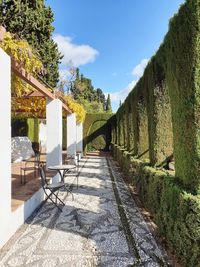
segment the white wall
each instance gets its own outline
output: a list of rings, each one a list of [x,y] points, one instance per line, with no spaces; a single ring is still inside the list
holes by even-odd
[[[70,156],[76,156],[76,118],[75,113],[74,113],[67,115],[67,155]]]
[[[39,140],[41,143],[42,148],[42,152],[46,152],[46,137],[47,135],[46,130],[47,132],[46,127],[46,121],[44,120],[42,120],[39,125]]]
[[[10,58],[0,47],[0,88],[1,86],[0,95],[0,123],[1,127],[0,150],[1,150],[0,157],[0,229],[0,249],[31,214],[44,198],[44,194],[42,188],[37,192],[27,201],[12,213],[11,208],[11,65]],[[47,128],[47,160],[49,165],[60,164],[62,161],[62,104],[60,100],[56,99],[52,101],[47,101],[47,119],[48,123]]]
[[[47,145],[46,150],[47,154],[46,159],[47,163],[47,167],[51,165],[58,165],[62,163],[62,102],[58,99],[54,99],[56,100],[47,100],[46,111],[46,119],[47,135],[46,137],[47,141]]]
[[[76,143],[77,141],[76,147],[76,151],[81,153],[82,156],[83,152],[83,125],[84,124],[80,123],[76,125]]]
[[[11,213],[11,67],[10,58],[0,47],[0,109],[0,120],[1,130],[0,135],[1,133],[0,144],[0,177],[0,247],[6,242],[11,235],[9,231],[9,225]]]

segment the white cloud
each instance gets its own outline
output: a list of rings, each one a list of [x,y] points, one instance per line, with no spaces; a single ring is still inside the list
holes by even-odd
[[[118,109],[120,101],[123,103],[123,102],[129,93],[134,87],[137,82],[138,81],[134,80],[130,82],[127,87],[117,92],[111,93],[110,94],[109,92],[111,100],[113,111],[114,112]],[[108,93],[105,93],[106,99],[108,94]]]
[[[136,76],[138,78],[142,77],[142,76],[144,72],[144,70],[148,63],[149,59],[142,59],[140,63],[136,66],[134,68],[132,71],[132,75]]]
[[[64,65],[68,65],[72,64],[74,67],[78,67],[78,66],[87,64],[88,63],[93,62],[99,53],[97,50],[88,45],[83,44],[79,45],[75,44],[72,39],[71,37],[65,36],[59,34],[54,36],[54,41],[58,44],[58,48],[62,55],[64,55],[62,62]]]
[[[121,100],[123,102],[129,93],[133,88],[137,81],[134,80],[130,83],[129,83],[127,87],[117,92],[111,93],[110,92],[111,101],[115,102],[119,102]]]
[[[142,59],[140,63],[136,66],[133,69],[131,73],[133,75],[137,78],[136,79],[130,82],[127,87],[119,91],[112,93],[110,93],[111,100],[114,113],[117,109],[118,109],[120,100],[121,100],[122,104],[126,98],[129,93],[134,87],[139,79],[143,74],[144,70],[147,65],[149,61],[149,59]],[[106,97],[108,94],[109,93],[105,93]]]

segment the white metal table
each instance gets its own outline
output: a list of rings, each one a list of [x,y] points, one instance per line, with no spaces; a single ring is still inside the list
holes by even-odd
[[[62,165],[49,166],[48,169],[50,170],[54,170],[58,172],[61,178],[61,181],[64,182],[64,178],[67,172],[71,170],[76,168],[76,165],[70,164],[64,164]]]

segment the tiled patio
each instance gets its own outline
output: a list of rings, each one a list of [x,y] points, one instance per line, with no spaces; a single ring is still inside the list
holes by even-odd
[[[26,182],[25,184],[21,184],[21,175],[20,171],[21,167],[24,167],[25,162],[20,162],[16,163],[12,163],[11,171],[12,177],[12,187],[11,185],[12,191],[12,196],[11,205],[12,211],[14,211],[21,205],[31,197],[34,193],[38,191],[41,186],[39,175],[38,171],[34,172],[34,164],[33,162],[29,162],[27,166],[28,168],[26,171],[26,175],[25,180],[26,178]],[[40,160],[45,162],[46,160],[46,155],[42,155]]]
[[[167,266],[166,254],[159,248],[150,231],[128,189],[122,178],[114,161],[108,157],[90,156],[81,160],[79,176],[79,188],[73,190],[74,198],[72,202],[72,197],[64,192],[60,193],[66,204],[61,213],[53,204],[48,202],[25,223],[17,232],[0,252],[0,266],[4,267],[9,266],[45,266],[49,267],[58,266],[68,267],[75,266],[106,266],[110,267],[137,266]],[[68,182],[76,182],[75,177],[68,178]]]

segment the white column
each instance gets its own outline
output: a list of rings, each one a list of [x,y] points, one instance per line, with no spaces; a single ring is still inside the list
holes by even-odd
[[[41,144],[41,150],[42,154],[44,152],[46,152],[46,135],[47,137],[46,128],[46,121],[42,120],[39,125],[39,141]]]
[[[67,115],[67,155],[70,156],[76,156],[76,118],[75,113],[74,113]]]
[[[78,123],[76,126],[76,141],[77,143],[76,150],[79,154],[80,152],[81,157],[83,154],[83,125],[82,123]]]
[[[0,171],[1,169],[0,176],[0,247],[5,243],[10,236],[10,227],[9,227],[12,222],[10,222],[11,210],[11,65],[10,58],[0,47],[0,83],[1,87],[0,94],[0,123],[1,127],[0,150]]]
[[[46,151],[47,155],[46,157],[47,167],[51,165],[58,165],[62,164],[62,103],[59,99],[51,100],[47,99],[46,110],[46,119],[47,127],[46,134],[47,132],[46,141],[47,146]]]

